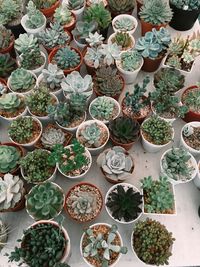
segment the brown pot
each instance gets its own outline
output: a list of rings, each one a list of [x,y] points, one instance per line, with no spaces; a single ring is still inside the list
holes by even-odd
[[[40,10],[47,18],[52,17],[54,13],[56,8],[58,8],[60,4],[60,0],[57,1],[57,2],[50,7],[48,8],[40,9]]]
[[[115,146],[120,146],[124,148],[124,149],[128,151],[129,150],[131,149],[133,145],[137,142],[140,136],[140,134],[138,134],[138,136],[136,140],[130,143],[125,143],[127,144],[121,143],[115,140],[113,136],[110,134],[110,138],[112,142]]]
[[[27,193],[25,189],[24,190],[21,200],[15,205],[15,207],[7,209],[8,210],[1,210],[0,212],[16,212],[21,210],[25,208],[25,201],[26,201],[25,197],[26,193]]]
[[[73,13],[71,14],[73,18],[71,22],[67,24],[63,25],[64,29],[70,32],[75,28],[76,22],[76,17]]]
[[[92,184],[87,182],[82,182],[80,183],[79,183],[75,185],[71,188],[70,189],[67,193],[65,197],[65,202],[64,209],[66,213],[67,213],[69,217],[76,221],[76,222],[83,223],[83,222],[83,221],[76,220],[78,219],[72,217],[70,213],[69,213],[67,208],[66,207],[66,201],[70,194],[72,190],[78,186],[84,185],[88,185],[95,188],[99,191],[102,201],[102,204],[100,209],[99,210],[99,211],[95,217],[89,220],[85,221],[84,222],[84,223],[87,222],[93,221],[93,220],[97,218],[102,210],[104,201],[103,196],[100,190],[99,189],[99,188]]]
[[[16,148],[20,151],[21,157],[24,157],[25,155],[25,150],[22,148],[23,147],[14,143],[8,142],[4,142],[6,143],[2,143],[1,142],[0,147],[1,145],[12,146]],[[18,174],[20,172],[20,168],[19,165],[17,165],[14,170],[10,171],[11,174],[14,175]],[[0,171],[0,177],[2,177],[6,174],[5,173],[1,173]]]
[[[186,122],[199,121],[200,123],[200,113],[197,113],[193,111],[189,110],[186,114],[184,118],[182,119]],[[192,87],[187,87],[189,88],[185,89],[181,97],[181,101],[184,105],[184,99],[183,101],[184,95],[185,95],[192,89],[199,88],[196,86],[190,86]]]
[[[79,71],[82,65],[83,59],[83,57],[80,51],[77,49],[73,47],[70,47],[74,50],[79,54],[80,58],[80,62],[76,67],[69,69],[67,69],[63,70],[63,71],[65,75],[69,74],[74,71]],[[51,52],[48,57],[48,63],[51,63],[53,59],[53,58],[57,52],[59,48],[54,48]]]
[[[10,43],[8,47],[1,49],[0,50],[0,54],[2,54],[11,53],[14,47],[14,42],[15,40],[14,35],[12,35]]]
[[[152,31],[153,27],[154,28],[157,30],[158,30],[162,27],[166,27],[168,25],[166,24],[154,25],[150,23],[146,22],[142,20],[141,21],[141,32],[142,36],[144,36],[146,32]]]
[[[144,59],[144,63],[141,69],[146,72],[152,72],[156,71],[159,67],[165,55],[161,56],[153,60],[154,59],[146,58],[142,58]]]
[[[3,85],[7,86],[7,83],[5,79],[1,78],[0,79],[0,83],[5,84]]]

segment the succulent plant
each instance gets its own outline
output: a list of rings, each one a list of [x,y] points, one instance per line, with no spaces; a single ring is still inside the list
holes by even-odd
[[[1,194],[0,201],[0,211],[5,211],[11,208],[14,208],[18,202],[22,199],[24,192],[24,186],[23,181],[18,177],[20,176],[13,176],[12,174],[8,173],[7,174],[6,173],[2,179],[0,176],[0,196]]]
[[[0,145],[0,173],[7,173],[13,171],[16,167],[17,166],[20,159],[21,155],[19,151],[16,147],[12,146],[4,145]]]
[[[80,134],[83,139],[84,143],[86,147],[92,147],[90,146],[97,147],[98,147],[102,145],[101,142],[101,129],[99,125],[95,122],[91,124],[86,126],[80,130]]]
[[[36,47],[38,46],[38,41],[37,37],[36,37],[32,34],[29,35],[26,33],[22,34],[21,34],[18,36],[20,37],[15,40],[15,48],[19,54],[25,53],[32,50]]]
[[[10,113],[14,112],[20,108],[24,106],[24,102],[20,96],[16,94],[10,93],[6,94],[3,94],[0,98],[0,110],[4,111],[2,112],[6,112]]]
[[[10,85],[13,91],[20,92],[26,92],[31,90],[34,88],[35,84],[36,83],[35,78],[31,72],[27,71],[28,70],[21,68],[19,68],[15,70],[11,73],[10,80]]]
[[[114,43],[115,43],[119,46],[123,48],[121,49],[126,49],[132,46],[132,40],[129,33],[125,32],[117,32],[114,37],[111,41]]]
[[[54,16],[55,23],[56,22],[62,25],[69,24],[72,20],[73,18],[72,13],[68,8],[66,5],[60,5],[58,8],[57,7],[53,16]]]
[[[9,227],[0,220],[0,252],[1,250],[7,243],[8,236],[9,232]]]
[[[26,8],[27,12],[27,19],[25,23],[27,28],[32,29],[36,29],[44,25],[45,21],[44,15],[43,15],[41,11],[38,10],[33,2],[34,1],[29,1]]]
[[[101,226],[96,226],[88,228],[85,232],[84,239],[84,246],[82,246],[83,257],[84,257],[88,260],[90,259],[89,258],[98,260],[97,261],[99,266],[105,266],[105,267],[109,266],[109,262],[112,257],[113,253],[118,256],[119,253],[126,254],[127,252],[127,248],[122,246],[119,241],[117,245],[115,240],[118,236],[117,230],[117,226],[116,225],[112,225],[111,227],[106,225],[99,225]],[[100,229],[104,226],[104,231]]]
[[[64,144],[65,140],[65,136],[64,132],[60,129],[52,128],[46,128],[41,137],[41,141],[45,148],[49,148],[52,149],[54,145],[59,144]]]
[[[2,97],[7,91],[7,86],[1,82],[0,83],[0,97]]]
[[[94,67],[96,69],[101,65],[103,60],[103,56],[101,52],[101,47],[91,47],[93,48],[87,47],[87,49],[86,53],[84,57],[85,63],[86,61],[88,65]]]
[[[102,35],[97,32],[93,33],[89,32],[89,34],[87,38],[86,39],[86,40],[90,47],[96,47],[100,46],[103,42],[104,38]]]
[[[34,3],[38,9],[46,9],[52,7],[56,2],[56,0],[33,0]]]
[[[61,86],[65,94],[70,94],[74,93],[83,94],[88,97],[92,94],[92,88],[93,86],[92,77],[89,75],[84,76],[86,77],[82,77],[78,71],[73,71],[72,73],[68,74],[66,78],[62,81]]]
[[[87,44],[86,39],[87,38],[89,37],[89,33],[90,33],[94,32],[97,28],[97,24],[95,22],[91,21],[92,22],[82,21],[77,21],[76,25],[72,33],[74,37],[79,43],[83,44]]]
[[[99,50],[103,57],[103,63],[110,66],[112,64],[114,64],[115,60],[118,60],[120,55],[120,47],[115,43],[111,44],[103,44],[100,46],[100,50]]]
[[[173,13],[168,3],[167,3],[163,0],[154,0],[150,1],[145,1],[143,7],[142,5],[141,10],[139,13],[142,20],[153,25],[157,25],[166,24],[170,22],[172,18]]]
[[[170,34],[168,30],[162,27],[158,30],[157,31],[154,27],[151,32],[147,32],[144,37],[140,37],[137,42],[135,47],[138,52],[145,58],[156,59],[162,53],[166,52],[167,48],[168,48],[171,41],[171,39]]]
[[[69,69],[77,67],[80,63],[81,58],[80,57],[80,56],[75,50],[68,46],[61,48],[59,48],[55,55],[53,59],[54,59],[59,68],[64,69]]]
[[[124,32],[130,31],[134,29],[135,28],[135,24],[134,23],[130,18],[126,17],[122,17],[122,18],[117,19],[114,24],[114,27],[118,30]]]
[[[166,153],[162,160],[162,166],[164,173],[165,174],[171,179],[175,180],[176,181],[186,181],[191,179],[191,176],[194,170],[194,166],[191,166],[190,161],[191,161],[191,157],[185,149],[181,147],[180,148],[176,148],[172,147],[172,149]]]
[[[200,4],[198,0],[170,0],[170,2],[178,8],[180,9],[187,10],[191,10],[189,11],[193,10],[200,9]]]
[[[3,0],[5,1],[1,1],[0,8],[0,25],[4,25],[8,24],[13,20],[20,17],[21,10],[21,5],[22,5],[21,1],[17,0]]]
[[[134,166],[133,160],[131,156],[127,153],[125,149],[119,146],[114,146],[108,150],[106,150],[102,153],[99,156],[97,160],[97,164],[101,167],[106,176],[107,177],[117,182],[122,181],[131,177]]]
[[[117,69],[117,68],[109,66],[102,66],[96,71],[96,75],[94,78],[94,84],[96,91],[102,95],[113,97],[121,94],[121,93],[123,89],[123,81],[120,75],[118,74]]]
[[[175,240],[172,236],[172,233],[168,231],[164,225],[157,221],[148,218],[144,221],[137,222],[134,228],[133,239],[133,248],[140,260],[141,260],[147,264],[154,265],[158,265],[156,266],[168,264],[169,257],[172,255],[171,250],[172,245]]]
[[[125,186],[122,184],[123,185],[119,185],[110,192],[107,199],[106,205],[111,213],[111,214],[116,220],[121,221],[129,222],[134,220],[138,218],[139,214],[141,214],[142,210],[141,209],[142,200],[142,196],[139,192],[134,190],[134,188],[130,186]]]
[[[114,110],[115,110],[116,106],[115,102],[111,99],[105,96],[101,96],[103,97],[97,97],[92,103],[90,107],[90,112],[93,117],[100,120],[108,120],[112,119]]]
[[[29,193],[26,198],[26,207],[28,211],[29,214],[34,217],[35,220],[48,220],[53,218],[57,216],[60,211],[62,210],[64,202],[64,194],[62,190],[57,186],[54,184],[50,182],[46,182],[35,186]]]
[[[4,49],[9,47],[10,43],[14,40],[13,34],[12,34],[11,30],[8,29],[2,25],[0,25],[0,50]]]
[[[163,214],[172,213],[174,212],[174,196],[172,191],[170,182],[168,181],[167,177],[163,175],[159,177],[159,180],[153,180],[151,176],[145,177],[141,180],[143,190],[144,194],[144,208],[145,212],[152,213],[159,213]]]
[[[148,141],[156,145],[163,145],[171,141],[172,139],[172,126],[166,121],[156,116],[151,116],[149,119],[145,120],[141,127],[142,129],[142,133],[143,131],[148,138]]]
[[[132,12],[133,8],[134,10],[135,3],[134,1],[128,0],[108,0],[109,9],[115,14],[121,14],[129,12]]]
[[[70,10],[76,10],[80,9],[84,6],[85,2],[84,0],[69,0],[67,5]]]
[[[126,51],[120,55],[120,63],[123,70],[132,72],[136,70],[141,67],[142,62],[142,58],[141,54],[139,54],[137,50],[132,50],[130,51]]]
[[[50,64],[52,63],[48,64],[48,68],[42,70],[43,78],[43,79],[47,85],[50,90],[54,91],[60,89],[61,85],[61,83],[64,79],[65,76],[64,75],[63,70],[59,69],[57,65],[55,64]]]
[[[92,21],[97,23],[100,30],[108,28],[109,25],[111,21],[111,15],[109,11],[105,8],[103,3],[101,2],[102,3],[92,5],[85,10],[84,15],[84,20],[88,22],[92,22]]]
[[[64,30],[63,26],[58,23],[53,23],[55,24],[50,23],[50,28],[46,28],[46,29],[40,32],[38,38],[41,43],[46,47],[50,49],[52,49],[58,46],[63,46],[68,43],[69,43],[71,38],[69,34],[65,31]]]
[[[5,54],[0,54],[0,77],[3,78],[8,78],[12,72],[13,71],[17,68],[17,65],[15,60],[11,57],[9,53]]]
[[[138,139],[140,128],[139,124],[137,122],[130,118],[121,116],[115,119],[109,123],[109,127],[110,133],[113,139],[120,143],[125,144],[127,144],[135,141]]]
[[[183,99],[183,103],[191,110],[192,110],[197,113],[200,113],[200,87],[198,87],[196,88],[192,90],[191,90],[185,94],[184,98]]]

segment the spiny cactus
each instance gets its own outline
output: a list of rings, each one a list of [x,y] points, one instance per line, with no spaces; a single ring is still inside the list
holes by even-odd
[[[21,156],[19,151],[16,147],[12,146],[2,145],[0,147],[0,172],[3,173],[7,173],[15,169],[18,163]]]

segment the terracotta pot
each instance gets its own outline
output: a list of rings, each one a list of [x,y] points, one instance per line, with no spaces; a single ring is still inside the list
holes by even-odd
[[[1,49],[0,48],[0,53],[3,54],[9,53],[13,50],[14,46],[14,42],[15,40],[14,35],[10,38],[12,38],[10,44],[9,42],[9,46],[5,48]]]
[[[154,25],[150,23],[144,22],[146,21],[141,20],[141,32],[142,36],[144,36],[146,32],[152,31],[153,27],[154,28],[157,30],[158,30],[162,27],[166,27],[168,25],[166,24]]]
[[[25,208],[25,201],[26,201],[25,197],[26,193],[27,193],[25,189],[24,190],[23,195],[21,199],[15,206],[15,207],[7,209],[8,210],[1,210],[0,212],[16,212],[21,210]]]
[[[60,0],[57,1],[57,2],[50,7],[48,8],[40,9],[40,10],[47,18],[52,17],[54,13],[56,8],[58,8],[60,4]]]
[[[25,155],[25,151],[22,146],[16,144],[11,142],[4,142],[6,143],[2,143],[1,142],[0,147],[1,145],[12,146],[16,148],[20,151],[21,157],[24,157]],[[20,173],[20,168],[18,164],[15,168],[16,169],[14,169],[11,171],[9,172],[13,175],[17,175],[16,174]],[[2,177],[6,174],[5,173],[1,173],[0,171],[0,177]]]
[[[144,5],[138,0],[136,0],[137,6],[137,16],[139,20],[140,18],[139,12],[141,11],[141,7]]]
[[[5,79],[1,78],[0,79],[0,83],[5,84],[3,85],[7,86],[7,83]]]
[[[156,71],[159,67],[165,55],[161,56],[160,57],[153,60],[154,59],[146,58],[142,58],[144,59],[144,63],[142,67],[142,70],[146,72],[152,72]]]
[[[69,24],[63,25],[64,29],[70,32],[75,28],[76,22],[76,17],[73,13],[71,14],[73,18],[71,22]]]
[[[73,47],[70,47],[74,50],[79,54],[80,58],[80,64],[79,62],[78,66],[74,67],[75,68],[67,69],[63,70],[63,71],[65,75],[69,74],[74,71],[79,71],[82,65],[83,59],[83,57],[80,51],[77,49]],[[53,58],[57,52],[59,48],[56,48],[52,50],[48,57],[48,63],[51,63]]]
[[[120,146],[124,148],[124,149],[128,151],[129,150],[131,149],[133,145],[137,142],[140,136],[139,134],[138,137],[135,141],[132,141],[134,142],[124,144],[119,142],[114,139],[112,135],[110,135],[110,138],[112,142],[115,146]]]
[[[200,113],[197,113],[193,111],[189,110],[188,114],[187,112],[184,118],[182,119],[186,122],[199,121],[200,121]],[[197,88],[199,87],[196,86],[192,86],[188,88],[184,90],[184,91],[181,98],[181,102],[184,104],[183,98],[185,94],[188,94],[186,93],[192,89]]]

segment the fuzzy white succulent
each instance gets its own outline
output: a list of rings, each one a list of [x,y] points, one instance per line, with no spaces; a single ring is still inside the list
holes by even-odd
[[[120,46],[119,46],[115,43],[111,44],[102,44],[101,47],[100,52],[103,56],[104,58],[103,60],[104,64],[109,65],[114,64],[115,60],[119,60],[120,59],[120,55],[121,51],[120,50]]]
[[[90,46],[91,47],[96,47],[102,44],[104,39],[104,37],[100,34],[97,32],[93,33],[89,33],[89,37],[87,38],[86,39],[86,40]]]

